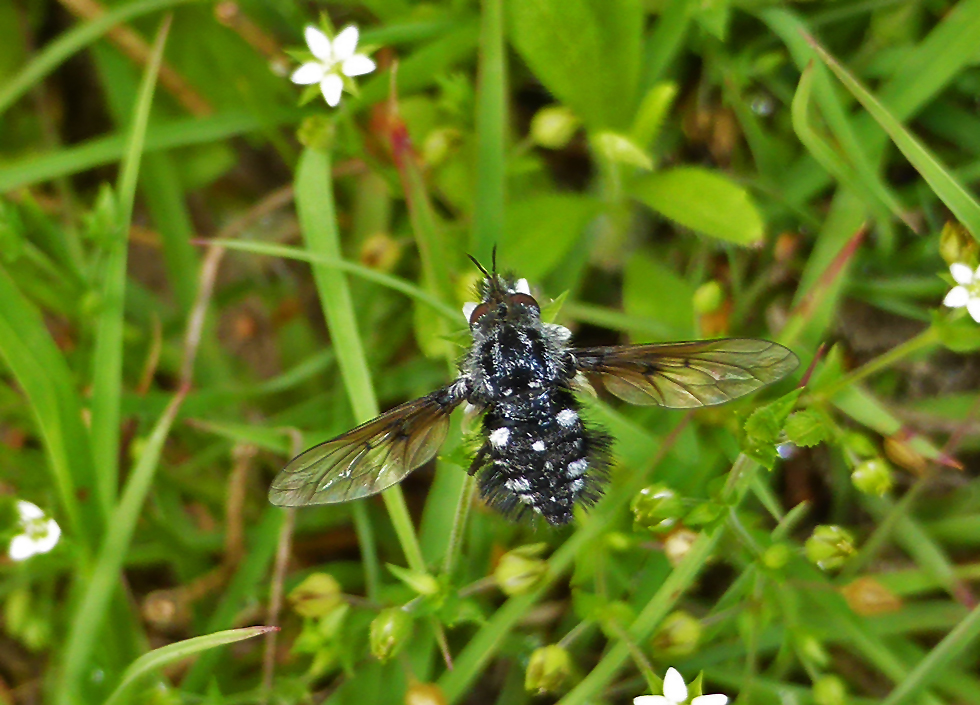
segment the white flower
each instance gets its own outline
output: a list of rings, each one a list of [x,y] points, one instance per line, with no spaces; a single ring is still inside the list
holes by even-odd
[[[54,519],[47,518],[42,510],[32,503],[26,501],[18,500],[16,504],[19,515],[19,524],[23,532],[12,539],[9,545],[8,554],[13,561],[22,561],[36,554],[49,552],[58,542],[61,534],[61,529]]]
[[[304,33],[309,50],[317,60],[303,64],[292,73],[290,80],[295,84],[308,85],[319,83],[322,94],[329,106],[335,107],[339,104],[344,86],[344,76],[353,77],[369,73],[375,70],[377,64],[366,55],[355,53],[359,35],[357,27],[349,26],[340,32],[332,41],[320,30],[312,26],[307,26]]]
[[[957,308],[965,306],[971,317],[980,324],[980,267],[975,271],[965,264],[961,263],[955,263],[950,266],[950,272],[957,285],[946,296],[943,303],[948,307]]]
[[[664,678],[663,695],[645,695],[634,698],[634,705],[679,705],[687,702],[688,690],[683,678],[675,668],[670,667]],[[728,700],[727,696],[718,694],[696,696],[689,705],[725,705]]]

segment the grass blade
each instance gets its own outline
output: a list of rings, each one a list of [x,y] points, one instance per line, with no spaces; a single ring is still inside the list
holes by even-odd
[[[122,381],[124,306],[129,235],[140,163],[158,74],[172,16],[167,16],[159,30],[140,89],[132,120],[130,139],[123,161],[117,189],[118,204],[114,236],[107,246],[102,270],[97,280],[102,284],[93,358],[91,417],[92,452],[97,474],[97,495],[106,516],[110,513],[117,493]]]
[[[501,241],[504,227],[506,176],[506,67],[504,45],[504,25],[502,0],[483,0],[483,7],[479,59],[479,87],[476,118],[477,144],[476,185],[471,248],[482,257]]]
[[[980,205],[947,167],[896,119],[893,114],[852,75],[815,41],[811,37],[810,42],[819,55],[845,86],[888,134],[899,149],[922,176],[940,199],[975,238],[980,239]]]
[[[278,627],[258,626],[245,628],[228,630],[188,639],[155,649],[136,660],[124,673],[120,683],[106,701],[104,705],[119,705],[130,701],[133,689],[143,677],[150,675],[163,666],[186,658],[205,650],[255,637],[278,629]]]
[[[362,422],[378,415],[378,406],[355,317],[352,299],[345,277],[339,270],[322,265],[313,265],[313,272],[321,302],[335,347],[339,366],[356,417]],[[308,248],[316,255],[341,260],[341,253],[333,197],[330,156],[324,152],[306,149],[299,160],[296,180],[296,200],[302,232]],[[413,570],[424,572],[425,568],[421,551],[400,486],[395,485],[382,494],[409,565]],[[363,512],[363,503],[355,504],[355,520],[366,521],[366,516],[358,520],[359,512]],[[373,552],[372,546],[361,546],[366,552],[365,563],[377,563],[367,559]]]

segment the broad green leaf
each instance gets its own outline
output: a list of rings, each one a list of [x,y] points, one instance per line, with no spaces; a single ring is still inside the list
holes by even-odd
[[[632,190],[635,197],[647,206],[682,225],[702,233],[739,245],[752,245],[758,243],[764,236],[764,223],[747,190],[719,173],[696,167],[679,167],[649,175],[638,180]]]
[[[589,197],[569,194],[544,194],[511,203],[507,211],[506,225],[499,248],[506,262],[511,263],[518,273],[533,283],[538,282],[556,266],[580,238],[586,225],[599,212],[600,204]]]
[[[694,337],[695,315],[693,305],[694,287],[679,275],[656,259],[644,253],[636,253],[630,257],[625,266],[623,289],[623,307],[628,315],[655,321],[662,326],[663,334],[659,336],[663,339],[689,339]],[[630,328],[630,338],[635,342],[647,342],[650,337],[649,331]]]
[[[575,111],[591,129],[626,128],[633,113],[639,72],[643,9],[639,0],[510,0],[508,17],[514,46],[535,74],[552,94]]]

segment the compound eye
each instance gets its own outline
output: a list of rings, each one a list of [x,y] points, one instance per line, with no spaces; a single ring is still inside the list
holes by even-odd
[[[469,325],[473,326],[476,322],[490,311],[489,305],[485,303],[482,303],[473,310],[470,316]]]
[[[537,301],[530,295],[522,293],[514,293],[509,298],[509,303],[512,305],[521,305],[540,313],[540,307]]]

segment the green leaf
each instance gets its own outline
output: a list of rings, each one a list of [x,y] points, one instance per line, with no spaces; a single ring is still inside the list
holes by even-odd
[[[797,389],[758,409],[749,417],[744,426],[744,436],[742,440],[743,452],[771,470],[778,456],[775,445],[782,440],[782,433],[788,417],[803,390]]]
[[[508,8],[512,41],[518,52],[549,91],[576,112],[589,128],[626,128],[633,113],[639,72],[643,9],[639,0],[510,0]]]
[[[638,252],[631,256],[625,265],[623,287],[623,308],[628,315],[656,322],[659,329],[656,336],[665,339],[686,339],[694,337],[695,315],[693,305],[694,288],[682,277],[649,254]],[[629,335],[633,341],[642,342],[650,338],[648,329],[629,328]],[[669,305],[663,305],[669,300]]]
[[[634,186],[632,195],[654,210],[684,226],[708,235],[740,245],[752,245],[758,243],[764,236],[764,223],[747,190],[719,173],[696,167],[680,167],[655,173],[638,180]]]
[[[837,77],[888,134],[899,149],[922,176],[940,199],[975,238],[980,239],[980,203],[972,197],[969,191],[941,161],[916,137],[905,128],[887,108],[825,50],[814,42],[813,46]]]
[[[933,318],[933,326],[943,346],[954,352],[965,354],[980,349],[980,327],[969,316],[963,315],[955,317],[946,315],[940,315],[937,311]]]
[[[257,626],[218,632],[181,641],[158,648],[140,657],[127,668],[123,675],[120,683],[106,701],[104,705],[117,705],[134,701],[132,691],[139,681],[164,666],[191,656],[205,650],[255,637],[278,629],[278,627]]]
[[[788,440],[798,446],[805,447],[812,447],[830,438],[830,431],[822,414],[811,409],[806,409],[791,414],[785,424],[785,433]]]
[[[600,211],[601,205],[591,197],[567,194],[545,194],[523,199],[510,204],[507,211],[506,227],[498,249],[506,256],[506,261],[519,266],[520,275],[532,282],[538,282],[553,269],[580,239],[587,224]]]

